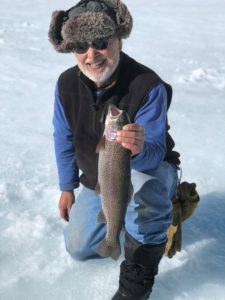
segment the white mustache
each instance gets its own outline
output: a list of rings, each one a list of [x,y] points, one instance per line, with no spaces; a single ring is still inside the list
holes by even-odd
[[[93,58],[88,58],[85,60],[85,64],[99,63],[103,61],[104,58],[101,56],[97,56]]]

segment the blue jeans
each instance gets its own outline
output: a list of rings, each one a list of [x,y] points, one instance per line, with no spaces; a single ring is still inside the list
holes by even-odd
[[[125,229],[134,239],[143,244],[149,244],[153,245],[165,243],[167,237],[166,232],[169,226],[172,222],[172,204],[171,200],[175,193],[178,179],[176,166],[167,162],[162,162],[159,167],[155,170],[148,171],[143,173],[132,170],[131,177],[134,190],[133,196],[128,206],[125,221]],[[98,223],[97,217],[101,209],[101,201],[100,197],[96,195],[94,191],[83,186],[76,198],[75,203],[71,209],[69,222],[64,232],[65,242],[67,250],[74,259],[83,260],[91,258],[97,258],[96,250],[99,244],[105,236],[106,232],[106,225]]]

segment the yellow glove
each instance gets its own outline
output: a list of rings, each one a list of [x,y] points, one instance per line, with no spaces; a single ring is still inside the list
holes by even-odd
[[[176,199],[174,199],[173,204],[173,209],[172,213],[173,217],[173,222],[169,227],[167,231],[167,242],[164,255],[169,256],[167,257],[171,258],[175,255],[177,251],[181,251],[182,236],[182,232],[181,213],[181,206],[179,202],[178,203]]]
[[[165,252],[164,254],[170,258],[171,258],[175,255],[177,251],[181,251],[182,241],[182,222],[191,216],[194,212],[197,206],[200,199],[199,195],[196,190],[196,184],[194,183],[182,182],[178,187],[177,193],[177,197],[173,199],[173,209],[172,213],[173,217],[173,221],[167,231],[167,242]]]

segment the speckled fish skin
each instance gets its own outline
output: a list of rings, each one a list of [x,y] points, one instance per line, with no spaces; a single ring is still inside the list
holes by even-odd
[[[108,113],[106,118],[104,135],[97,148],[97,152],[99,152],[98,173],[98,182],[96,190],[100,194],[102,203],[102,210],[99,215],[98,220],[107,224],[107,232],[105,237],[98,247],[97,251],[100,256],[106,257],[110,256],[116,260],[121,255],[121,248],[119,238],[121,230],[123,226],[128,203],[132,195],[133,190],[131,182],[131,152],[123,147],[120,142],[115,140],[117,130],[121,130],[124,125],[130,123],[128,115],[123,111],[117,109],[114,105],[110,105],[108,109]]]

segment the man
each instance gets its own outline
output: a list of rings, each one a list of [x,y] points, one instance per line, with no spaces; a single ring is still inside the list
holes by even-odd
[[[119,281],[119,288],[111,300],[147,300],[150,294],[154,283],[154,278],[158,271],[158,265],[164,252],[167,238],[166,232],[172,220],[171,213],[172,206],[171,200],[176,190],[177,182],[177,165],[179,165],[179,154],[173,150],[174,143],[168,132],[167,111],[171,101],[172,91],[171,87],[160,79],[158,75],[148,68],[140,64],[122,52],[122,39],[128,37],[132,29],[133,21],[127,7],[120,0],[99,0],[93,1],[83,0],[67,11],[55,11],[52,16],[49,32],[49,38],[54,47],[59,52],[64,53],[73,52],[79,65],[64,71],[60,76],[56,86],[54,116],[53,120],[55,149],[59,178],[59,184],[62,192],[59,202],[60,216],[68,222],[65,232],[65,239],[66,249],[74,259],[84,260],[98,257],[96,251],[106,232],[106,225],[98,223],[97,217],[101,208],[101,202],[94,189],[97,182],[97,161],[96,146],[102,134],[105,113],[109,104],[113,104],[127,111],[132,122],[117,133],[116,140],[132,152],[132,181],[134,188],[134,194],[128,206],[125,222],[125,259],[121,265]],[[75,200],[74,190],[78,187],[81,183],[81,189]]]

